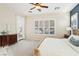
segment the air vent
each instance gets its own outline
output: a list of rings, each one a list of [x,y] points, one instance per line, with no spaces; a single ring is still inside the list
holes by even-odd
[[[60,9],[60,7],[56,7],[53,9],[58,10]]]

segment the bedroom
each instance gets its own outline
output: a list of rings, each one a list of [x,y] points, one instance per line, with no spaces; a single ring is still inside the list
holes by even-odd
[[[41,11],[36,8],[32,10],[29,10],[33,7],[32,3],[3,3],[1,4],[0,5],[0,29],[1,27],[0,31],[1,37],[0,36],[1,40],[1,48],[0,46],[1,50],[1,55],[8,55],[8,53],[9,52],[5,52],[6,50],[10,51],[9,54],[10,52],[9,56],[10,55],[12,54],[13,56],[13,53],[11,49],[13,48],[15,53],[14,54],[17,55],[22,55],[26,56],[29,55],[33,55],[33,52],[32,51],[39,45],[41,41],[46,40],[44,39],[49,37],[52,38],[56,38],[63,39],[64,37],[67,38],[67,35],[65,34],[69,34],[67,28],[68,30],[68,28],[70,25],[70,11],[76,6],[78,5],[75,3],[49,3],[43,4],[46,6],[48,6],[48,8],[41,8]],[[10,46],[7,45],[9,44]],[[16,37],[17,35],[17,39]],[[14,39],[15,37],[15,41]],[[27,53],[26,51],[27,49]],[[29,52],[30,50],[31,52]]]

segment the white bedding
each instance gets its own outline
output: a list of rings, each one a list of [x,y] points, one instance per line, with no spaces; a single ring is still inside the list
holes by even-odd
[[[75,46],[68,42],[70,41],[66,40],[64,41],[74,50],[79,54],[79,46]]]
[[[79,54],[79,53],[76,52],[79,48],[78,49],[77,49],[75,47],[76,51],[72,48],[71,47],[70,43],[66,41],[69,41],[67,39],[63,39],[51,38],[46,38],[41,44],[38,49],[40,51],[40,55],[43,56],[78,56]],[[72,45],[72,47],[73,47],[73,46]]]

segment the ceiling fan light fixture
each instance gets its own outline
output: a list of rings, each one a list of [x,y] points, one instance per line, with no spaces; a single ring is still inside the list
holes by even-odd
[[[36,9],[41,9],[41,7],[40,6],[36,6]]]

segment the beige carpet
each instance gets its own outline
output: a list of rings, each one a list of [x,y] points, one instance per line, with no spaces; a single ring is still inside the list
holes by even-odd
[[[1,55],[6,56],[32,56],[32,53],[33,49],[39,45],[40,41],[30,40],[21,40],[22,41],[18,41],[16,44],[9,46],[7,46],[3,48],[0,47],[0,55],[3,56]]]

